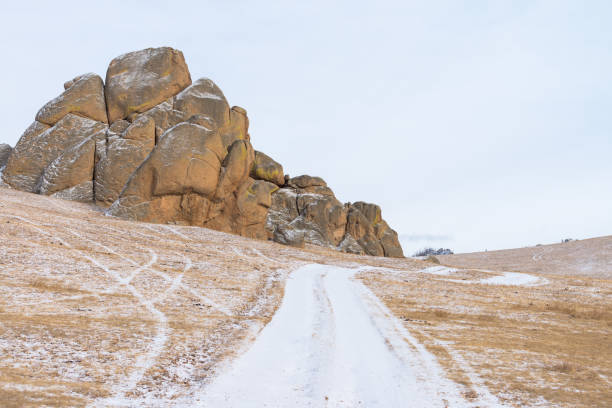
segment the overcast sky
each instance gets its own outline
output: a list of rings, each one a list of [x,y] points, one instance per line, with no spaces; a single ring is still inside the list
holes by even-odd
[[[248,109],[253,147],[275,157],[290,175],[309,174],[324,177],[341,201],[367,201],[381,204],[383,216],[401,236],[406,254],[426,245],[449,247],[459,252],[516,247],[612,234],[612,3],[608,1],[346,1],[256,1],[164,2],[127,0],[96,2],[4,2],[0,7],[2,62],[0,66],[0,141],[14,145],[41,106],[63,91],[62,83],[79,74],[93,71],[104,77],[108,62],[119,54],[148,47],[170,46],[183,50],[193,79],[209,77],[221,87],[231,104]]]

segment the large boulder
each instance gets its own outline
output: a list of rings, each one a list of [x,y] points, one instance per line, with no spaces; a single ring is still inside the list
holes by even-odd
[[[180,123],[185,122],[190,118],[186,113],[174,109],[173,104],[173,99],[171,98],[140,114],[132,116],[131,120],[134,122],[143,117],[147,117],[153,120],[155,127],[155,143],[157,144],[165,132],[172,127]]]
[[[221,170],[219,184],[215,194],[215,198],[222,201],[229,197],[242,183],[246,181],[249,176],[251,166],[254,159],[254,151],[249,141],[237,140],[230,146],[227,154],[223,162],[223,167]]]
[[[356,207],[352,206],[349,210],[347,217],[346,233],[353,237],[356,241],[363,249],[366,254],[377,256],[384,256],[384,251],[382,246],[376,237],[373,226],[369,219]]]
[[[317,245],[335,247],[340,244],[345,234],[345,229],[347,212],[345,206],[337,200],[332,191],[326,187],[326,183],[319,177],[301,176],[291,179],[287,182],[288,186],[280,189],[274,194],[268,217],[267,228],[272,239],[288,235],[286,231],[293,231],[293,235],[303,233],[305,242]]]
[[[302,230],[294,228],[290,226],[282,225],[276,225],[273,232],[272,240],[281,244],[301,248],[305,247],[305,232]]]
[[[251,177],[255,179],[268,181],[282,187],[285,182],[284,175],[284,171],[282,166],[264,153],[255,150],[255,155],[253,165],[251,171]]]
[[[346,233],[344,238],[340,244],[338,245],[337,249],[343,252],[359,255],[365,254],[364,248],[360,245],[350,233]]]
[[[0,169],[4,168],[12,151],[13,150],[11,146],[7,144],[0,144]]]
[[[189,118],[194,115],[202,115],[207,117],[211,120],[214,127],[219,128],[225,126],[230,120],[230,107],[222,91],[214,82],[207,78],[203,78],[198,80],[177,95],[174,100],[174,109],[185,112]]]
[[[45,104],[39,111],[36,116],[36,121],[52,126],[67,114],[71,113],[86,117],[104,123],[108,123],[104,93],[104,86],[101,78],[97,74],[89,73],[77,77],[69,81],[64,84],[66,90],[59,96]]]
[[[135,171],[118,198],[109,209],[110,214],[149,222],[174,223],[202,226],[255,238],[266,239],[268,234],[265,228],[267,214],[272,201],[272,193],[279,187],[264,180],[254,180],[248,176],[254,159],[254,152],[248,140],[236,140],[226,151],[218,129],[211,129],[195,123],[185,122],[171,128],[165,133],[146,160]]]
[[[334,248],[341,251],[356,254],[365,254],[379,256],[404,257],[396,232],[392,230],[382,218],[380,209],[377,205],[360,202],[353,204],[343,204],[338,201],[323,179],[304,175],[288,179],[285,186],[274,193],[267,219],[266,227],[270,238],[280,243],[289,244],[302,240],[307,243]]]
[[[339,244],[344,236],[346,223],[347,212],[345,206],[333,194],[320,194],[307,192],[302,190],[298,196],[297,202],[298,210],[303,220],[309,231],[307,236],[311,242],[320,245],[330,244],[335,247]]]
[[[220,171],[219,181],[204,225],[213,229],[222,231],[240,233],[247,236],[260,237],[267,236],[264,230],[265,218],[252,220],[253,228],[244,228],[250,223],[245,221],[243,210],[247,208],[249,201],[247,196],[252,195],[250,189],[254,181],[249,176],[249,171],[254,159],[254,152],[249,140],[236,140],[229,148]],[[261,195],[261,189],[257,192]]]
[[[92,135],[77,144],[68,148],[63,152],[44,170],[41,181],[40,194],[50,195],[70,188],[85,183],[91,184],[93,177],[94,161],[94,157],[96,141]]]
[[[44,140],[40,141],[40,136],[51,126],[35,121],[24,131],[8,159],[3,174],[3,182],[16,189],[29,192],[35,192],[35,188],[39,178],[45,166],[32,159],[45,156],[45,152],[41,151],[45,148]]]
[[[249,121],[246,110],[238,106],[233,106],[230,111],[230,121],[224,126],[220,128],[220,132],[224,146],[228,148],[237,140],[250,140],[250,137],[248,133]]]
[[[347,221],[347,233],[351,235],[359,244],[367,254],[371,255],[393,257],[403,257],[403,252],[396,232],[390,228],[386,222],[382,219],[381,210],[378,205],[362,202],[357,202],[350,205]]]
[[[105,93],[109,124],[121,119],[128,118],[131,114],[144,112],[163,102],[167,99],[176,95],[191,84],[190,74],[182,52],[168,47],[150,48],[125,54],[118,57],[111,61],[106,74],[106,82]]]
[[[111,214],[139,220],[153,222],[190,221],[195,215],[181,206],[182,195],[196,194],[200,197],[198,205],[204,206],[203,211],[207,211],[210,200],[216,191],[223,155],[223,148],[218,132],[210,130],[198,125],[189,123],[182,123],[167,131],[144,162],[136,170],[127,183],[119,198],[110,208]],[[180,198],[177,202],[170,203],[169,195]],[[187,199],[194,201],[193,197]]]
[[[362,202],[355,202],[351,207],[356,209],[364,215],[373,227],[373,231],[377,241],[379,242],[383,249],[384,256],[391,257],[403,257],[403,252],[399,241],[398,234],[394,230],[390,228],[386,221],[382,220],[381,210],[378,205]]]
[[[14,149],[7,145],[0,145],[0,184],[27,191],[70,200],[92,202],[107,209],[108,214],[140,221],[201,226],[259,239],[270,239],[283,244],[302,247],[306,244],[321,245],[348,253],[403,257],[397,234],[382,218],[380,207],[362,202],[343,205],[323,179],[306,175],[290,178],[280,164],[265,154],[254,150],[249,136],[249,119],[245,109],[229,104],[220,88],[211,79],[203,78],[192,83],[182,52],[165,47],[131,52],[114,59],[108,68],[105,87],[99,75],[91,74],[78,76],[64,85],[65,91],[40,109],[34,122],[24,133]]]
[[[67,114],[52,127],[36,121],[29,127],[18,142],[10,156],[3,174],[4,181],[12,187],[23,191],[39,193],[42,183],[43,174],[47,171],[51,174],[54,166],[65,164],[64,168],[70,167],[75,163],[83,163],[77,160],[73,164],[75,157],[68,154],[64,156],[65,152],[79,145],[86,140],[103,137],[108,126],[98,121],[71,114]],[[92,170],[79,167],[78,171],[84,170],[89,176]],[[65,158],[56,162],[61,155]],[[82,177],[75,177],[74,180],[80,180]],[[84,153],[89,154],[90,150]],[[51,164],[51,168],[46,170]]]
[[[246,182],[241,184],[236,195],[236,208],[235,212],[231,218],[233,223],[231,230],[241,235],[261,239],[266,239],[268,235],[265,229],[266,218],[271,204],[271,194],[279,188],[276,185],[263,180],[255,180],[249,177]]]
[[[173,107],[174,111],[181,112],[182,115],[191,122],[198,123],[206,122],[205,126],[211,129],[218,129],[224,146],[227,150],[237,140],[249,140],[248,129],[249,123],[246,110],[240,107],[235,106],[230,109],[229,105],[221,89],[211,80],[207,78],[201,78],[196,81],[190,86],[174,97]]]
[[[376,232],[378,237],[380,234],[380,241],[384,251],[384,255],[387,257],[392,257],[399,258],[404,257],[403,251],[401,246],[397,232],[389,227],[387,223],[383,221],[384,227],[379,230],[383,233]]]
[[[109,206],[118,199],[121,192],[129,178],[147,157],[155,146],[155,122],[149,116],[142,116],[132,123],[117,120],[107,133],[106,138],[99,143],[96,149],[97,155],[95,169],[95,200],[98,205],[105,207]]]
[[[293,188],[298,189],[305,189],[311,187],[327,187],[327,183],[323,179],[319,177],[315,177],[307,175],[303,175],[291,178],[287,181],[287,185]]]

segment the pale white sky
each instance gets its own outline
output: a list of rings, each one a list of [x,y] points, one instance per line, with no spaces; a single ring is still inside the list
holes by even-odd
[[[612,3],[605,1],[412,1],[343,2],[231,1],[163,2],[126,0],[98,2],[22,2],[0,5],[0,41],[3,53],[0,69],[0,141],[14,145],[41,105],[61,92],[63,82],[79,74],[93,71],[103,76],[112,57],[146,47],[167,45],[183,50],[193,78],[210,77],[221,87],[231,104],[245,107],[249,113],[253,146],[280,161],[291,176],[305,173],[324,177],[341,201],[369,201],[381,204],[384,218],[401,234],[407,255],[423,245],[442,246],[461,251],[507,248],[612,234]]]

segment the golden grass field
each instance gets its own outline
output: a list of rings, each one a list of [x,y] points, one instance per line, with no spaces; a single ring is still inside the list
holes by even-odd
[[[577,277],[581,276],[595,278],[612,279],[612,235],[603,237],[572,241],[560,244],[544,245],[522,248],[484,252],[439,256],[441,263],[470,268],[487,268],[499,271],[518,271],[543,274],[562,275]]]
[[[593,241],[590,272],[557,271],[551,259],[538,256],[540,270],[529,267],[534,256],[524,256],[523,265],[479,256],[480,262],[460,256],[442,258],[442,263],[465,268],[447,274],[419,272],[436,265],[413,259],[387,259],[349,255],[313,246],[297,249],[199,228],[138,223],[108,217],[92,206],[0,188],[0,405],[6,407],[63,406],[113,406],[119,401],[129,401],[135,405],[167,404],[204,386],[224,362],[242,351],[271,318],[282,300],[285,279],[292,270],[307,263],[331,263],[344,266],[370,265],[358,276],[436,357],[452,379],[465,385],[466,395],[491,392],[510,406],[612,406],[612,282],[610,278],[610,242]],[[540,279],[533,286],[491,285],[479,281],[500,274],[492,271],[526,272]],[[580,255],[589,258],[587,247]]]
[[[0,188],[0,407],[52,406],[84,406],[98,400],[100,406],[113,406],[114,401],[127,400],[146,405],[148,401],[171,401],[205,384],[221,361],[240,351],[272,317],[282,298],[285,278],[289,271],[307,263],[341,260],[372,262],[373,258],[344,255],[317,247],[299,250],[269,242],[253,240],[202,228],[157,225],[125,221],[106,216],[93,206]]]
[[[456,267],[456,271],[445,274],[428,273],[372,271],[360,277],[405,324],[408,329],[436,355],[453,380],[471,387],[469,392],[478,393],[482,385],[509,406],[612,407],[612,283],[611,279],[612,236],[582,241],[521,249],[439,257],[442,263]],[[540,280],[528,285],[500,285],[481,283],[493,275],[494,271],[526,272]]]

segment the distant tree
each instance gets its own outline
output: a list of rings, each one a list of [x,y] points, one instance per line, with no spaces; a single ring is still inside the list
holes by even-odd
[[[441,248],[437,249],[431,248],[425,248],[421,250],[420,250],[413,254],[414,257],[422,257],[440,255],[450,255],[454,252],[450,249]]]

